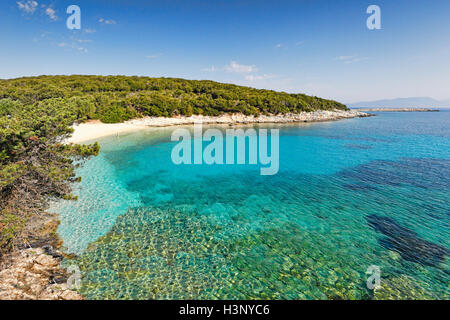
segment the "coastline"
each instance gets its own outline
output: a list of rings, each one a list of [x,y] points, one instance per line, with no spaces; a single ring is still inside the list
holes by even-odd
[[[66,283],[69,275],[60,264],[65,254],[61,248],[62,242],[55,231],[59,223],[57,214],[52,214],[48,221],[40,221],[42,225],[50,223],[53,227],[46,231],[53,233],[59,242],[49,241],[45,235],[41,234],[44,246],[32,245],[13,251],[0,262],[0,299],[14,300],[19,299],[80,300],[85,299],[79,293],[69,288]],[[253,123],[291,123],[331,121],[361,117],[369,117],[374,115],[354,110],[344,110],[322,111],[304,112],[296,114],[249,116],[241,114],[227,114],[215,117],[211,116],[198,116],[165,118],[161,117],[147,117],[131,120],[121,123],[108,124],[95,120],[73,125],[74,131],[70,137],[64,140],[64,143],[81,143],[103,137],[153,127],[165,127],[181,125],[189,125],[200,122],[206,124],[228,124],[233,125]]]
[[[226,114],[219,116],[204,116],[200,115],[171,117],[173,118],[163,117],[145,117],[131,120],[121,123],[116,123],[110,124],[95,120],[73,125],[74,132],[70,137],[64,140],[64,143],[81,143],[99,138],[143,129],[153,127],[165,127],[181,125],[191,125],[195,123],[212,124],[230,124],[269,123],[289,123],[333,121],[343,119],[347,119],[359,117],[368,117],[374,115],[356,110],[335,110],[331,111],[323,110],[311,112],[292,113],[280,115],[272,115],[248,116],[241,114]]]

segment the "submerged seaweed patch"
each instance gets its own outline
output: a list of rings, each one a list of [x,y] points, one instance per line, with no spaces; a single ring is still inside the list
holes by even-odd
[[[367,218],[369,225],[377,231],[388,237],[379,240],[381,245],[390,250],[393,250],[397,252],[406,260],[419,263],[426,265],[437,267],[443,262],[445,257],[449,251],[444,247],[419,238],[415,232],[400,225],[393,219],[387,217],[383,217],[375,215],[369,215]]]
[[[402,299],[413,300],[430,300],[437,299],[437,297],[420,285],[416,280],[403,275],[399,277],[384,279],[381,283],[381,287],[374,290],[374,300],[398,300]]]
[[[398,186],[406,184],[416,187],[424,188],[443,189],[445,190],[450,188],[450,159],[417,159],[404,159],[397,161],[376,160],[359,166],[355,168],[347,169],[340,173],[341,176],[364,183],[392,186]]]
[[[91,246],[77,261],[84,276],[81,292],[88,298],[99,299],[118,297],[125,299],[329,299],[352,299],[369,298],[370,294],[364,283],[364,269],[358,265],[358,261],[341,258],[328,259],[332,255],[342,256],[337,252],[331,253],[332,248],[324,245],[327,241],[322,234],[305,232],[296,223],[286,223],[261,231],[256,231],[245,234],[231,221],[218,226],[205,215],[189,210],[177,210],[149,207],[129,211],[126,215],[119,217],[113,229]]]

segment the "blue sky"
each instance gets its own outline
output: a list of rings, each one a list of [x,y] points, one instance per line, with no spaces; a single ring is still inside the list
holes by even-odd
[[[267,1],[263,0],[175,1],[102,0],[96,1],[64,0],[1,0],[0,5],[0,79],[45,74],[115,74],[178,77],[190,79],[205,79],[290,92],[300,92],[338,100],[347,103],[356,101],[415,96],[428,96],[438,99],[450,99],[450,0],[394,0],[386,1],[328,0]],[[81,30],[66,29],[66,7],[76,3],[81,9]],[[382,30],[367,30],[367,7],[372,4],[380,6]]]

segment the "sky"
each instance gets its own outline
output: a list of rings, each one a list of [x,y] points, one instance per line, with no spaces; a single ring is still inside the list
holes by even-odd
[[[72,74],[131,75],[210,80],[295,93],[304,93],[337,100],[346,103],[403,97],[428,96],[439,100],[450,99],[450,0],[387,0],[383,1],[339,0],[280,0],[276,1],[254,0],[156,0],[152,1],[86,0],[1,0],[0,8],[0,79],[47,74]],[[79,5],[81,13],[81,30],[69,30],[65,23],[69,16],[66,12],[68,5]],[[366,11],[370,5],[378,5],[381,11],[381,30],[368,30],[366,23],[370,15]]]

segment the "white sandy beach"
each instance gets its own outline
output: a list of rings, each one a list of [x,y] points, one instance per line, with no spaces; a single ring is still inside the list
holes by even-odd
[[[194,115],[189,117],[183,116],[169,118],[161,117],[146,117],[130,120],[122,123],[108,124],[103,123],[97,120],[73,125],[74,133],[64,142],[69,143],[80,143],[103,137],[142,129],[150,127],[161,127],[179,125],[188,125],[196,123],[211,124],[235,124],[258,123],[282,123],[305,122],[313,122],[337,120],[346,118],[365,117],[369,116],[369,114],[354,110],[344,111],[340,110],[328,111],[303,112],[296,114],[270,115],[269,116],[263,115],[257,117],[240,114],[227,114],[219,116],[208,116]]]

